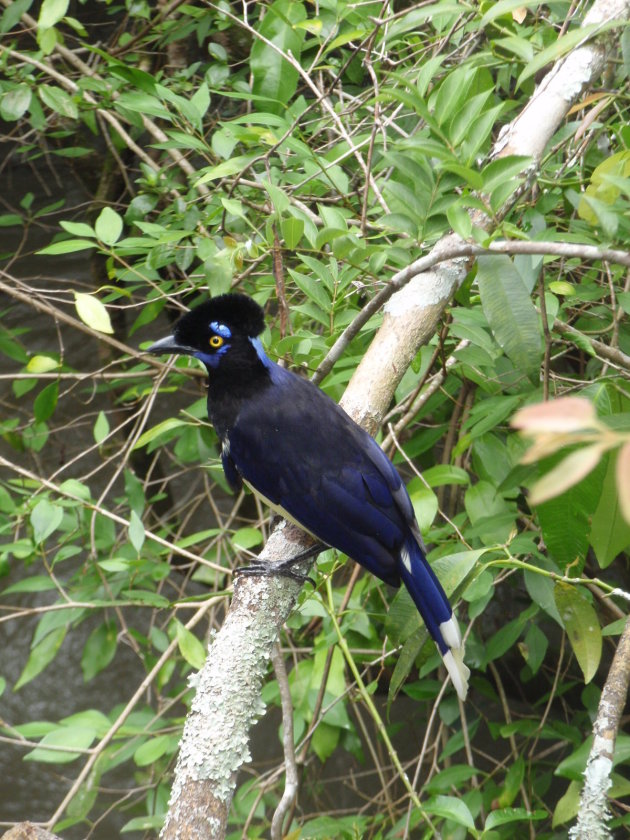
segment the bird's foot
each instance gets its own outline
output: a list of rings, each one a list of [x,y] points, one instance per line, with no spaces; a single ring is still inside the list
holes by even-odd
[[[294,580],[302,585],[308,581],[315,589],[316,583],[312,577],[294,571],[292,567],[296,564],[320,553],[327,547],[321,543],[317,544],[295,556],[282,561],[279,563],[274,563],[258,560],[247,567],[237,569],[235,573],[247,576],[281,576]]]

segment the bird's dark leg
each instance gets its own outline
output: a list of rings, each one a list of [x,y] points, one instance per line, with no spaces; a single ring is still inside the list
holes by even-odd
[[[319,542],[295,556],[277,563],[266,561],[258,560],[246,567],[236,569],[236,574],[247,576],[278,576],[287,577],[303,584],[308,581],[315,587],[315,581],[309,576],[295,572],[292,568],[295,564],[317,555],[328,548],[324,543]]]

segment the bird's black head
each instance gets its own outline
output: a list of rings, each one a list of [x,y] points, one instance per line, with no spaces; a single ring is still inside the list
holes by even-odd
[[[152,345],[147,351],[156,354],[184,354],[191,355],[201,360],[209,371],[253,364],[269,364],[257,336],[264,330],[264,317],[262,308],[250,297],[236,292],[213,298],[190,311],[176,322],[172,334]]]

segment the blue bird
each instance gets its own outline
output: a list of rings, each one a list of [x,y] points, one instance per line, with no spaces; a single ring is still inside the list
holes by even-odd
[[[388,584],[406,586],[440,652],[459,696],[465,700],[469,671],[463,661],[463,645],[459,627],[444,590],[427,561],[424,546],[408,493],[394,466],[375,440],[314,384],[271,361],[265,353],[259,338],[265,326],[262,308],[249,296],[234,293],[217,296],[186,313],[174,326],[173,333],[147,348],[153,354],[187,354],[203,361],[209,376],[208,414],[222,444],[222,463],[226,478],[235,491],[244,482],[272,508],[325,543],[345,553]]]

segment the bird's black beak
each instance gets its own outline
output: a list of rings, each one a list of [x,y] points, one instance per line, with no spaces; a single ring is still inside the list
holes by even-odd
[[[179,344],[173,335],[169,335],[159,340],[144,351],[155,355],[176,354],[192,355],[197,352],[196,348],[190,346]]]

